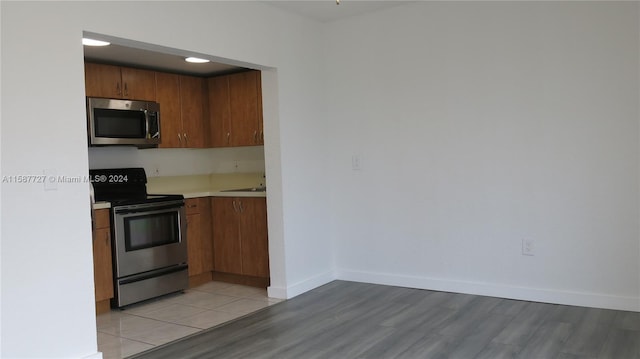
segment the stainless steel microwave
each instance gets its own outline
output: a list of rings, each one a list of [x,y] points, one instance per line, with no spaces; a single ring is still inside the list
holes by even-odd
[[[88,140],[90,146],[129,145],[144,148],[157,147],[161,140],[160,131],[160,107],[158,103],[146,101],[125,100],[87,97]]]

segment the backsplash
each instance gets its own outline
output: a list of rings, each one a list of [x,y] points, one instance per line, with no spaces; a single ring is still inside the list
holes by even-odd
[[[177,193],[200,192],[206,192],[237,188],[244,188],[264,186],[265,180],[262,173],[232,173],[228,174],[193,175],[187,176],[174,176],[152,177],[148,178],[147,189],[149,193]]]
[[[220,174],[229,173],[250,173],[265,172],[264,146],[194,149],[137,149],[133,147],[89,147],[89,169],[105,168],[144,167],[148,177],[198,175],[216,173]]]

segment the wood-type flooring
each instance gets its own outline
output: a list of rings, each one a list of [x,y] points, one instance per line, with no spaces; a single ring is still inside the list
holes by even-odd
[[[335,359],[362,358],[486,358],[491,359],[508,358],[581,359],[591,358],[640,359],[640,313],[533,302],[342,281],[335,281],[304,294],[182,340],[138,354],[133,358],[263,358],[294,359],[329,358]]]

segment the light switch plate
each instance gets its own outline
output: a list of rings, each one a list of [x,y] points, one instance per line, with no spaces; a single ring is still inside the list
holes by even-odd
[[[523,239],[522,242],[522,255],[529,256],[534,256],[535,252],[535,245],[533,240],[531,239]]]
[[[352,170],[356,170],[357,171],[362,170],[362,159],[360,155],[353,155],[352,158]]]

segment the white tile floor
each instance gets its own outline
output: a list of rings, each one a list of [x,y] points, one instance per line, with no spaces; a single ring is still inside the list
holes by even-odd
[[[210,282],[188,290],[183,294],[174,294],[128,307],[124,310],[116,309],[97,316],[97,328],[98,348],[103,354],[103,359],[123,358],[201,331],[250,313],[276,303],[281,300],[268,297],[265,289],[244,286],[220,282]]]

